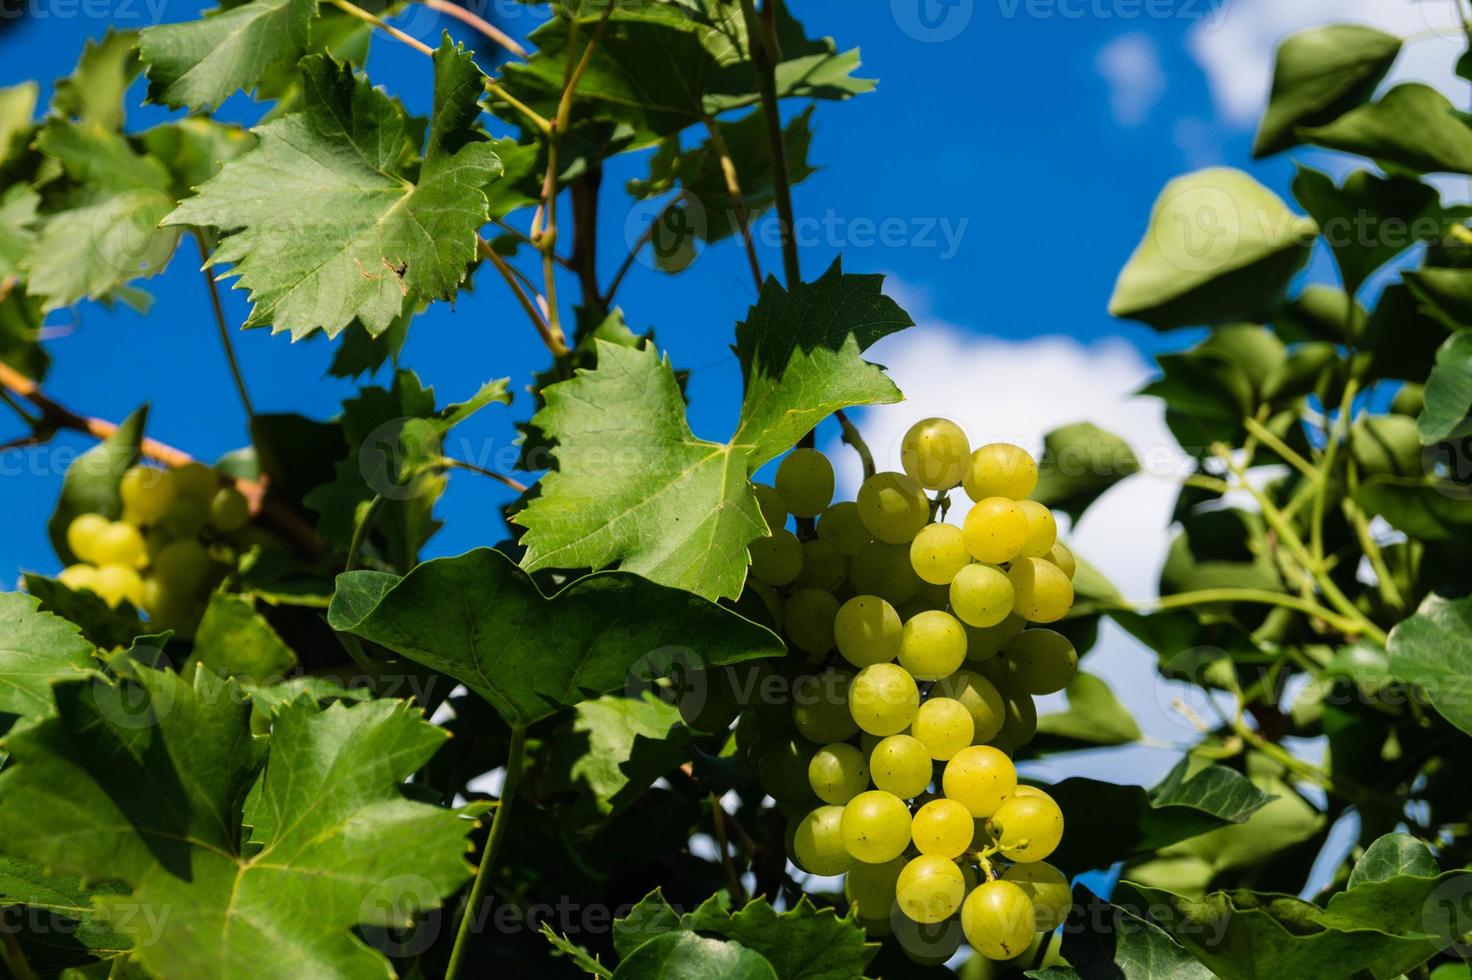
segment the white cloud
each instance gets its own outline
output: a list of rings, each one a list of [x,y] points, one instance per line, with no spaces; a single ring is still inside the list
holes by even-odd
[[[1096,69],[1108,84],[1112,111],[1115,119],[1120,125],[1131,127],[1143,124],[1165,90],[1166,80],[1155,43],[1147,34],[1131,33],[1116,38],[1099,51],[1095,63]]]
[[[1291,33],[1307,27],[1329,23],[1360,23],[1403,36],[1436,34],[1406,43],[1388,82],[1417,81],[1441,86],[1453,81],[1455,61],[1466,45],[1456,20],[1456,3],[1446,0],[1231,0],[1217,16],[1201,22],[1188,37],[1188,48],[1205,71],[1219,112],[1233,124],[1246,128],[1254,125],[1266,104],[1277,44]]]

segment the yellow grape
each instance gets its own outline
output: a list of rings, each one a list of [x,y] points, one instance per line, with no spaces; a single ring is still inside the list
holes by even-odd
[[[949,613],[936,610],[927,610],[919,613],[908,620],[902,630],[898,657],[900,665],[918,680],[937,680],[954,672],[964,660],[967,648],[967,637],[961,623]]]
[[[914,679],[908,671],[896,664],[882,663],[865,667],[855,676],[849,690],[849,707],[855,721],[862,730],[874,735],[887,736],[904,731],[914,718],[919,706],[919,693]]]
[[[896,895],[900,908],[908,918],[921,923],[937,923],[949,918],[960,906],[965,893],[964,877],[958,866],[951,859],[923,854],[907,863],[896,881]]]
[[[122,521],[113,521],[97,532],[93,540],[94,563],[98,565],[118,565],[133,568],[141,567],[146,563],[147,549],[143,536],[136,526]]]
[[[996,841],[1004,856],[1016,862],[1027,863],[1044,860],[1055,850],[1061,841],[1064,829],[1064,820],[1060,808],[1050,797],[1040,792],[1036,795],[1015,795],[1003,802],[987,822],[987,833]]]
[[[1038,932],[1050,932],[1063,923],[1072,907],[1072,895],[1068,877],[1051,864],[1040,862],[1014,864],[1001,875],[1001,879],[1017,885],[1026,894],[1033,904],[1035,911],[1034,929]]]
[[[959,484],[966,472],[970,459],[969,441],[961,427],[949,419],[930,418],[914,423],[901,440],[901,459],[904,472],[926,489],[935,490],[947,490]]]
[[[924,745],[932,758],[941,761],[947,760],[973,743],[974,725],[970,711],[960,702],[954,699],[942,697],[932,697],[921,705],[911,726],[911,734]]]
[[[1070,549],[1061,541],[1056,543],[1045,557],[1049,561],[1060,568],[1071,580],[1075,577],[1077,568],[1076,558]]]
[[[979,561],[994,564],[1010,562],[1018,556],[1027,539],[1027,517],[1017,502],[1003,497],[988,497],[978,502],[968,511],[963,524],[964,540],[969,551]]]
[[[973,720],[973,742],[980,744],[991,741],[1001,730],[1005,719],[1005,705],[1001,694],[992,682],[978,672],[967,670],[960,670],[937,683],[932,692],[932,697],[938,696],[953,699],[965,706]]]
[[[1014,562],[1007,573],[1016,594],[1015,612],[1026,620],[1036,623],[1051,623],[1062,619],[1073,605],[1074,595],[1071,581],[1059,567],[1042,559],[1022,558]]]
[[[817,743],[842,742],[856,734],[858,729],[848,708],[848,691],[852,678],[848,673],[831,668],[815,674],[799,678],[792,686],[792,709],[794,724],[803,736]]]
[[[844,837],[841,830],[844,812],[844,807],[833,805],[820,806],[806,815],[799,824],[793,838],[794,859],[799,866],[810,874],[828,876],[843,874],[853,866],[853,859],[846,849]]]
[[[784,529],[777,529],[771,535],[754,540],[748,546],[751,563],[751,575],[758,580],[773,586],[785,586],[797,579],[803,568],[803,545],[795,535]]]
[[[208,522],[207,506],[192,497],[176,494],[173,504],[161,520],[159,527],[173,537],[179,538],[196,536],[204,529]]]
[[[115,606],[126,600],[136,607],[143,607],[143,582],[137,571],[131,566],[119,564],[107,564],[97,567],[91,589],[110,606]]]
[[[817,588],[836,593],[847,578],[849,560],[832,542],[818,539],[801,542],[801,571],[794,582],[794,586],[802,588]]]
[[[938,856],[949,860],[960,857],[971,845],[974,835],[974,820],[965,806],[958,801],[947,799],[938,799],[927,802],[916,811],[912,819],[912,841],[921,854]]]
[[[142,523],[151,524],[161,519],[169,510],[174,501],[176,493],[173,474],[169,471],[142,465],[137,465],[130,468],[122,475],[118,489],[125,512],[135,515]]]
[[[83,563],[78,563],[66,567],[56,576],[56,580],[72,591],[90,590],[96,593],[96,567]]]
[[[818,519],[817,532],[819,539],[830,542],[845,556],[854,557],[873,538],[860,518],[857,503],[849,501],[832,504]]]
[[[77,559],[87,562],[95,562],[97,558],[96,546],[99,539],[111,523],[106,517],[92,512],[76,516],[67,526],[66,535],[67,547]]]
[[[809,448],[798,448],[789,453],[779,465],[775,479],[775,488],[785,502],[788,509],[795,517],[812,518],[821,513],[831,503],[835,486],[834,472],[831,463],[817,450]]]
[[[868,788],[870,777],[868,764],[863,753],[858,747],[842,742],[827,745],[817,751],[810,761],[808,771],[810,785],[819,799],[828,804],[842,805]]]
[[[1010,759],[1002,752],[990,746],[970,746],[959,751],[947,763],[941,780],[945,797],[962,802],[974,817],[990,817],[1015,790],[1017,783],[1016,771]]]
[[[243,496],[233,487],[221,487],[214,495],[209,503],[210,525],[224,533],[230,533],[243,527],[249,519],[249,505]]]
[[[995,443],[981,446],[973,453],[963,480],[965,491],[974,502],[990,497],[1002,497],[1013,500],[1026,500],[1036,487],[1038,476],[1037,465],[1031,456],[1020,447],[1010,444]]]
[[[850,584],[856,593],[877,596],[896,606],[906,603],[918,593],[922,583],[914,571],[909,556],[908,546],[904,544],[891,544],[875,541],[863,546],[853,558],[849,572]]]
[[[930,524],[922,529],[910,543],[910,557],[912,566],[920,579],[934,585],[945,585],[951,583],[955,576],[969,565],[972,559],[966,545],[964,535],[960,528],[949,524]]]
[[[828,592],[818,589],[807,588],[796,591],[788,598],[784,607],[783,624],[788,637],[793,646],[807,653],[818,654],[826,653],[835,647],[834,625],[839,606],[838,600]]]
[[[923,794],[932,780],[933,766],[929,752],[919,740],[907,734],[895,734],[882,739],[870,752],[870,774],[875,786],[900,798],[910,799]]]
[[[213,566],[207,550],[197,539],[184,538],[167,543],[159,550],[152,561],[152,575],[171,589],[183,593],[200,591],[209,578]]]
[[[887,921],[896,897],[896,887],[899,875],[908,862],[901,856],[882,863],[855,863],[845,877],[844,892],[851,905],[857,906],[861,917],[871,921],[876,920]]]
[[[952,580],[949,587],[949,604],[954,614],[966,625],[983,629],[998,626],[1010,615],[1015,604],[1015,591],[1005,572],[996,565],[977,563],[966,565]]]
[[[968,642],[967,661],[977,663],[991,660],[1019,633],[1026,627],[1026,621],[1014,613],[1010,613],[998,626],[986,628],[967,628]]]
[[[857,500],[859,515],[865,527],[877,540],[893,544],[908,544],[930,521],[930,502],[920,484],[902,473],[882,472],[865,480],[860,489]]]
[[[1012,666],[1012,674],[1021,689],[1031,695],[1039,696],[1058,692],[1065,688],[1077,672],[1078,656],[1072,643],[1064,636],[1052,630],[1030,629],[1018,635],[1006,648],[1006,655]]]
[[[189,498],[202,505],[208,505],[220,487],[220,480],[217,472],[206,464],[196,461],[192,461],[171,470],[177,497]]]
[[[861,595],[847,600],[838,611],[834,626],[836,644],[842,657],[856,667],[866,667],[872,664],[892,662],[898,654],[903,625],[892,605],[877,596]]]
[[[1001,879],[995,879],[981,884],[967,896],[961,910],[961,924],[968,942],[981,954],[993,960],[1011,959],[1023,953],[1032,942],[1036,917],[1031,900],[1017,884]]]
[[[1056,520],[1051,510],[1039,501],[1023,500],[1018,503],[1027,520],[1027,536],[1020,553],[1023,557],[1046,558],[1056,542],[1057,530]]]
[[[860,794],[844,805],[841,824],[842,839],[847,852],[856,860],[871,863],[887,862],[901,855],[910,842],[911,815],[905,803],[895,795],[879,790],[872,790]]]
[[[788,514],[786,501],[774,487],[767,484],[754,482],[752,486],[759,508],[771,532],[785,528]]]

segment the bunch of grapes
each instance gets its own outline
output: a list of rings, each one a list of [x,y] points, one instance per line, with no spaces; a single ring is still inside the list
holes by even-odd
[[[1056,802],[1041,790],[1020,784],[1011,757],[1036,731],[1035,697],[1063,690],[1077,669],[1077,652],[1066,636],[1042,626],[1062,619],[1073,604],[1074,557],[1057,538],[1056,520],[1047,506],[1029,499],[1038,481],[1037,463],[1019,446],[992,443],[972,451],[965,433],[949,419],[926,419],[911,427],[902,443],[903,472],[881,472],[865,480],[854,502],[832,503],[835,483],[831,463],[814,449],[798,449],[782,460],[773,486],[756,487],[771,534],[752,543],[749,589],[766,604],[796,656],[768,671],[785,674],[789,699],[773,708],[755,688],[737,726],[737,743],[753,757],[763,787],[793,819],[789,852],[802,870],[821,876],[845,875],[845,894],[868,929],[882,935],[895,923],[931,929],[958,916],[966,940],[989,959],[1011,959],[1061,922],[1071,901],[1067,877],[1044,861],[1062,840],[1063,816]],[[940,522],[958,486],[972,502],[961,526]]]
[[[74,591],[90,590],[112,607],[126,601],[148,614],[151,623],[190,636],[202,614],[207,594],[218,581],[223,567],[210,551],[247,526],[249,511],[247,501],[234,487],[223,485],[216,471],[202,463],[193,462],[167,470],[144,465],[133,466],[123,474],[119,486],[123,516],[117,521],[98,513],[82,513],[72,520],[66,530],[67,547],[78,561],[60,572],[57,580]]]

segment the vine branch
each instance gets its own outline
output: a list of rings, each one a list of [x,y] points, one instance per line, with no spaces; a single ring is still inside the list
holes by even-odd
[[[509,52],[523,60],[528,60],[529,56],[525,48],[500,29],[468,9],[448,0],[418,0],[431,9],[459,20]]]
[[[221,344],[240,400],[253,429],[256,415],[232,341],[217,283],[206,266],[202,265],[201,270],[204,278]],[[194,236],[199,248],[202,262],[208,262],[208,251],[203,234],[197,231]]]
[[[712,147],[717,153],[728,193],[732,200],[733,208],[746,252],[756,290],[760,293],[762,285],[762,275],[750,228],[750,222],[736,165],[729,148],[715,118],[706,112],[704,122],[709,134]]]
[[[782,58],[775,27],[775,13],[780,0],[765,0],[761,12],[757,12],[754,0],[741,0],[751,46],[751,55],[757,78],[773,168],[774,195],[779,222],[785,275],[788,289],[793,289],[802,281],[794,229],[794,214],[791,193],[790,174],[785,154],[785,144],[776,83],[776,66]]]

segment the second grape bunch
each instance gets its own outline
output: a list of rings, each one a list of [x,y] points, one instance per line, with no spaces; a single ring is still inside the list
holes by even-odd
[[[1064,816],[1046,792],[1020,783],[1010,757],[1036,733],[1034,697],[1063,690],[1077,670],[1077,653],[1066,636],[1045,627],[1066,617],[1073,603],[1074,557],[1057,538],[1057,523],[1049,507],[1030,498],[1039,482],[1037,462],[1021,447],[994,442],[973,450],[958,424],[934,417],[911,426],[901,443],[902,472],[880,472],[864,480],[855,501],[833,503],[835,480],[831,463],[815,449],[797,449],[781,462],[773,485],[755,488],[771,533],[752,543],[748,591],[762,601],[803,663],[790,697],[795,734],[786,737],[763,723],[770,712],[744,713],[762,784],[795,817],[790,850],[798,866],[815,875],[845,875],[845,895],[871,933],[885,934],[899,921],[932,929],[958,916],[966,941],[989,959],[1011,959],[1062,921],[1070,901],[1067,877],[1044,861],[1061,842]],[[957,487],[972,502],[959,526],[941,520]],[[787,526],[791,515],[801,528],[817,527],[805,540]],[[803,767],[807,787],[790,785]]]

